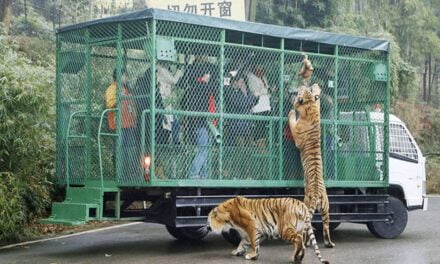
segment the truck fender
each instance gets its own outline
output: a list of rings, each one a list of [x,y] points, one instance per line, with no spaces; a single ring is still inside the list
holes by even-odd
[[[394,197],[398,199],[407,207],[406,198],[405,193],[401,185],[395,184],[390,184],[388,188],[388,193],[389,195]]]

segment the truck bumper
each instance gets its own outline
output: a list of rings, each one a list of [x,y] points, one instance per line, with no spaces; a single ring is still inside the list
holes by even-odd
[[[423,211],[427,211],[428,209],[428,197],[424,197],[423,200],[423,206],[422,204],[423,208]]]

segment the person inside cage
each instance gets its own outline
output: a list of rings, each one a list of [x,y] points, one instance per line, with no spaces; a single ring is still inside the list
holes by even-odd
[[[156,68],[157,75],[156,76],[158,86],[158,90],[160,94],[163,104],[166,110],[172,110],[175,106],[176,93],[175,91],[176,85],[183,74],[183,70],[177,69],[174,74],[170,68],[172,66],[170,62],[165,61],[161,61],[157,63]],[[166,143],[171,136],[174,144],[179,144],[179,121],[176,115],[166,114],[163,119],[162,124],[163,130],[161,134],[164,138],[160,140]]]
[[[152,110],[151,99],[151,94],[153,88],[151,84],[152,80],[152,73],[150,67],[145,70],[145,72],[137,78],[134,87],[134,93],[136,96],[136,107],[140,118],[144,110]],[[150,111],[145,115],[144,126],[142,128],[142,123],[140,119],[137,126],[138,143],[144,141],[145,145],[145,149],[142,150],[143,154],[149,156],[151,152],[151,124]],[[155,143],[159,144],[159,145],[168,143],[169,133],[163,126],[165,118],[163,114],[155,114],[155,124],[154,128],[155,138]],[[161,179],[165,178],[164,168],[160,159],[156,159],[156,164],[155,175]],[[164,109],[163,101],[160,92],[156,89],[155,98],[155,109]],[[141,134],[143,130],[145,134]]]
[[[333,97],[334,91],[334,73],[330,66],[326,67],[317,67],[314,75],[312,78],[312,83],[317,83],[322,89],[320,100],[320,108],[321,120],[329,120],[329,121],[334,119]],[[323,152],[324,160],[324,165],[325,177],[328,179],[334,179],[334,172],[335,150],[335,139],[334,126],[331,124],[323,126],[322,144],[326,150]]]
[[[240,72],[236,76],[231,78],[230,86],[225,86],[225,109],[227,113],[242,114],[246,115],[251,113],[252,108],[257,104],[257,98],[249,91],[246,79]],[[236,119],[231,119],[227,121],[226,131],[228,136],[228,140],[227,144],[233,146],[240,145],[241,143],[249,145],[253,143],[250,142],[252,135],[252,122],[248,120]]]
[[[251,110],[253,114],[262,116],[266,116],[270,115],[271,109],[270,98],[269,85],[266,77],[264,68],[261,64],[253,65],[253,70],[248,72],[247,79],[251,93],[255,96],[258,100],[257,104]],[[265,147],[267,144],[266,140],[267,140],[267,121],[258,121],[255,123],[254,134],[254,138],[256,141],[257,146]]]
[[[123,71],[121,78],[122,79],[121,96],[119,107],[121,120],[120,121],[121,126],[120,135],[121,140],[120,141],[122,162],[121,163],[124,168],[124,172],[132,172],[135,166],[133,162],[137,160],[135,156],[135,152],[132,147],[135,147],[136,130],[137,118],[135,105],[132,99],[128,84],[125,80],[125,71]],[[105,103],[106,109],[111,109],[118,108],[117,99],[117,71],[114,69],[112,82],[105,91]],[[117,122],[116,111],[111,111],[107,113],[109,131],[115,132],[117,128]],[[115,161],[115,156],[118,149],[115,142],[113,142],[113,161]]]
[[[214,69],[214,65],[207,63],[196,63],[187,67],[185,79],[187,80],[184,94],[181,102],[181,106],[183,110],[194,112],[215,112],[215,105],[216,91],[218,87],[218,82],[213,81]],[[188,116],[185,120],[185,127],[190,143],[196,145],[196,154],[192,162],[188,173],[190,178],[195,179],[199,178],[206,179],[208,171],[207,164],[209,150],[211,143],[210,127],[216,126],[216,120],[201,116]]]

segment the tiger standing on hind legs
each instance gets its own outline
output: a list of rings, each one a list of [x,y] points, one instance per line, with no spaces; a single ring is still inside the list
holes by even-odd
[[[304,178],[305,190],[304,202],[309,209],[311,216],[318,209],[321,213],[323,225],[323,233],[324,243],[326,247],[331,248],[335,246],[330,237],[330,231],[329,226],[330,222],[329,207],[329,202],[323,178],[321,147],[320,107],[319,99],[321,91],[320,87],[316,83],[309,88],[303,85],[299,89],[298,94],[295,98],[293,104],[293,109],[290,111],[288,120],[291,133],[297,147],[300,151],[301,160],[304,172]],[[312,67],[310,62],[305,56],[303,68]],[[299,115],[299,119],[296,118],[296,110]],[[305,239],[306,245],[309,239]]]

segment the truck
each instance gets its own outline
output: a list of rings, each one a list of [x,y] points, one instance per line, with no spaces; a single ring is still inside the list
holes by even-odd
[[[290,197],[302,199],[304,192],[303,172],[298,152],[286,126],[292,98],[299,86],[298,73],[305,53],[315,67],[311,81],[322,87],[321,110],[323,173],[330,201],[331,229],[344,222],[365,224],[373,235],[382,238],[395,238],[403,232],[407,223],[409,210],[427,209],[425,158],[404,123],[390,113],[390,44],[386,40],[247,22],[155,9],[146,9],[120,15],[63,27],[56,33],[56,151],[56,184],[65,189],[65,201],[53,203],[51,216],[40,222],[73,225],[83,224],[91,220],[143,221],[164,224],[171,235],[178,239],[198,240],[207,235],[205,227],[209,210],[227,199],[239,195],[252,198],[273,197]],[[237,78],[242,78],[248,94],[254,96],[257,104],[263,99],[271,107],[263,114],[252,113],[252,109],[238,111],[230,105],[237,97],[231,91]],[[250,75],[264,85],[262,93],[256,93],[249,82]],[[111,84],[115,87],[114,108],[105,104]],[[237,234],[232,230],[224,235],[229,242],[237,243]],[[201,75],[206,73],[210,76],[208,85],[199,85]],[[319,229],[321,218],[316,214],[312,220]],[[237,131],[237,124],[246,124],[247,131]],[[192,174],[194,165],[201,170]],[[163,86],[167,75],[171,81]]]

